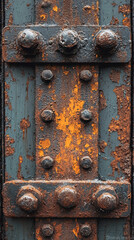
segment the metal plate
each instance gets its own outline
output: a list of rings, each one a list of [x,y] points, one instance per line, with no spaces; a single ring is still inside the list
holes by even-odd
[[[66,55],[60,52],[57,38],[59,33],[64,29],[58,26],[40,26],[36,25],[32,26],[31,25],[26,27],[24,26],[20,27],[16,26],[9,26],[4,28],[3,35],[3,57],[6,62],[27,62],[44,63],[48,62],[55,63],[72,63],[70,62],[77,63],[99,63],[106,62],[104,63],[121,62],[128,62],[131,58],[131,50],[130,33],[129,28],[125,27],[117,26],[119,27],[113,26],[72,26],[68,28],[74,30],[79,34],[81,41],[79,41],[79,48],[77,53],[72,55]],[[17,39],[18,33],[27,28],[29,28],[38,32],[42,35],[43,40],[40,44],[38,53],[34,56],[26,56],[22,50],[18,46]],[[109,29],[109,28],[115,32],[118,36],[118,47],[116,51],[112,54],[106,55],[106,56],[98,54],[95,45],[95,36],[99,31],[101,29]]]
[[[78,180],[93,179],[97,176],[98,166],[98,112],[99,108],[98,75],[98,67],[96,66],[83,65],[79,66],[73,65],[72,66],[64,65],[56,66],[54,65],[36,66],[36,101],[35,110],[36,132],[36,177],[39,179],[51,180],[58,179],[76,179]],[[42,110],[48,110],[46,109],[54,111],[54,118],[52,122],[48,123],[43,122],[40,116]],[[83,169],[80,165],[80,159],[85,156],[89,156],[91,158],[93,163],[92,168],[88,169]],[[54,161],[54,166],[49,169],[44,169],[41,165],[42,158],[49,155]],[[80,114],[83,109],[89,109],[92,113],[92,120],[88,122],[83,122],[80,118]],[[51,70],[54,76],[51,82],[42,82],[41,75],[44,70]],[[80,80],[80,74],[82,70],[89,70],[93,76],[91,80],[87,82]]]
[[[4,212],[5,216],[12,217],[44,217],[75,218],[87,218],[85,217],[96,218],[100,217],[103,218],[114,218],[125,217],[129,216],[130,212],[131,192],[131,188],[130,184],[126,181],[123,182],[109,181],[104,182],[96,180],[97,181],[70,181],[72,180],[64,181],[36,181],[38,180],[32,181],[21,181],[17,180],[15,181],[10,181],[4,184],[3,192],[4,202]],[[99,186],[106,186],[108,185],[113,186],[119,199],[119,203],[118,207],[114,210],[110,212],[104,212],[98,211],[98,209],[92,205],[92,197],[93,193],[97,190]],[[41,193],[41,199],[42,197],[41,203],[38,209],[35,213],[28,214],[22,210],[20,208],[16,203],[18,193],[22,186],[26,186],[31,185],[38,189]],[[78,201],[76,207],[69,209],[65,209],[60,206],[57,202],[57,191],[58,187],[64,187],[66,186],[70,186],[75,188],[77,192],[78,196]]]

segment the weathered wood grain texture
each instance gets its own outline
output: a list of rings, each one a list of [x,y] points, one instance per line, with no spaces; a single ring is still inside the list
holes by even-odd
[[[5,180],[14,179],[30,179],[34,178],[35,170],[35,164],[34,153],[35,149],[34,144],[34,91],[34,66],[22,65],[14,65],[6,65],[5,74],[6,79],[5,86],[5,118],[6,122],[5,135]],[[5,25],[21,25],[32,24],[34,20],[34,0],[10,0],[5,2]],[[34,240],[34,219],[20,219],[15,220],[11,219],[6,219],[5,226],[5,239],[10,240]]]
[[[99,175],[102,180],[113,179],[120,179],[124,178],[130,180],[131,178],[131,161],[130,138],[131,114],[131,67],[130,63],[128,64],[120,65],[116,65],[103,66],[100,70],[100,107],[99,132],[100,139],[99,140],[100,144],[99,165]],[[122,25],[130,27],[130,0],[115,0],[117,1],[109,0],[100,0],[100,25],[104,24],[107,25]],[[107,220],[99,221],[98,230],[98,235],[99,240],[103,240],[104,239],[108,240],[112,239],[116,240],[119,239],[123,240],[130,239],[130,232],[129,227],[128,220]]]

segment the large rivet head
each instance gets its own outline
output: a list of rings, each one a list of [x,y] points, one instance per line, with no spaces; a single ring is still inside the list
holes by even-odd
[[[50,82],[53,78],[54,76],[51,70],[43,70],[41,74],[42,81],[45,82]]]
[[[40,116],[41,116],[42,121],[47,122],[51,122],[54,118],[54,114],[52,110],[44,110],[42,111]]]
[[[42,167],[45,169],[49,169],[53,167],[54,161],[50,156],[45,156],[47,157],[43,157],[41,163]]]
[[[93,163],[90,157],[89,156],[85,156],[81,158],[80,161],[80,166],[84,169],[88,169],[86,170],[91,169]]]
[[[90,121],[92,118],[92,114],[90,110],[86,109],[84,109],[83,111],[82,109],[80,116],[81,120],[85,121],[86,122]]]
[[[118,201],[118,197],[116,193],[114,188],[110,186],[104,186],[103,188],[103,186],[99,188],[99,190],[94,193],[92,197],[93,201],[93,204],[102,211],[111,211],[115,209],[116,207],[117,209]]]
[[[91,226],[88,224],[83,224],[80,228],[80,232],[83,238],[84,237],[89,237],[91,235],[92,231]]]
[[[41,201],[41,194],[39,190],[30,185],[26,185],[28,186],[23,186],[20,190],[17,196],[17,204],[22,210],[26,212],[31,213],[37,210]]]
[[[42,232],[42,236],[45,237],[51,237],[53,235],[54,231],[54,229],[52,225],[48,224],[44,224],[42,227],[41,232]]]
[[[27,212],[32,212],[36,210],[37,210],[38,206],[38,199],[31,193],[27,193],[25,194],[18,199],[18,204],[21,209]]]
[[[19,31],[18,38],[18,44],[22,47],[26,49],[32,49],[37,47],[39,43],[39,33],[33,30],[29,29],[26,29],[24,30],[20,32]]]
[[[66,29],[62,31],[59,35],[59,45],[66,50],[69,51],[76,47],[78,44],[79,39],[78,35],[76,31],[72,30],[70,30]]]
[[[82,70],[80,73],[80,80],[87,82],[91,80],[93,75],[92,74],[89,70]]]
[[[77,193],[75,188],[70,186],[67,186],[59,188],[57,190],[57,201],[59,205],[67,209],[69,209],[76,206],[77,204]]]
[[[118,43],[117,36],[113,31],[109,29],[104,29],[106,30],[101,30],[96,36],[96,47],[101,51],[105,53],[107,53],[107,51],[110,52],[108,51],[115,50],[116,48]]]

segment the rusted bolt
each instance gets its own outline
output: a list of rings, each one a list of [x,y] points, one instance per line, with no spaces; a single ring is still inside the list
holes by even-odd
[[[41,116],[42,121],[47,122],[51,122],[54,118],[54,114],[52,110],[44,110],[42,111],[40,116]]]
[[[82,70],[80,73],[80,80],[81,80],[86,82],[91,80],[93,75],[92,74],[89,70]]]
[[[58,189],[57,190],[57,201],[59,205],[67,209],[69,209],[76,206],[77,204],[77,193],[75,188],[73,187],[67,186],[63,186],[65,187],[62,187]]]
[[[117,209],[118,201],[118,197],[116,193],[114,188],[110,186],[101,186],[98,191],[95,192],[92,197],[93,203],[96,207],[103,211],[111,211],[115,209],[116,207]]]
[[[97,35],[96,36],[96,47],[100,50],[107,53],[108,50],[108,52],[114,49],[116,49],[117,44],[118,40],[117,42],[117,36],[113,31],[109,29],[107,29],[99,31]]]
[[[91,169],[93,163],[90,157],[89,156],[85,156],[81,158],[80,161],[80,166],[84,169]]]
[[[82,109],[80,116],[81,120],[82,120],[86,122],[91,120],[92,119],[92,115],[91,111],[90,111],[87,109],[83,110]]]
[[[29,29],[26,29],[24,30],[20,32],[19,31],[18,38],[18,44],[22,47],[26,49],[32,49],[37,47],[39,43],[39,33],[33,30]]]
[[[80,232],[83,237],[89,237],[91,235],[92,231],[91,226],[88,224],[83,224],[80,228]]]
[[[43,82],[47,82],[51,81],[54,76],[51,70],[43,70],[41,74],[41,77]]]
[[[71,49],[77,46],[79,38],[78,39],[78,35],[76,31],[72,30],[71,30],[66,29],[62,31],[59,36],[59,45],[66,49],[70,50]]]
[[[38,206],[38,198],[31,193],[27,193],[25,194],[18,199],[18,204],[21,209],[27,212],[32,212],[37,210]]]
[[[52,225],[48,224],[44,224],[41,230],[43,238],[44,237],[51,237],[53,235],[54,231],[54,229]]]
[[[50,156],[45,156],[47,157],[43,157],[41,163],[42,167],[45,169],[51,169],[49,168],[53,167],[54,161]]]
[[[49,1],[44,1],[46,0],[42,1],[41,6],[42,8],[46,8],[51,6],[51,2]]]

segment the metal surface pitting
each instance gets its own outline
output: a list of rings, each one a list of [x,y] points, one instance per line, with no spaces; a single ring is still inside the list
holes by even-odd
[[[103,218],[113,218],[125,217],[129,216],[130,212],[130,194],[131,190],[130,185],[125,181],[120,182],[112,181],[106,181],[108,182],[100,181],[46,181],[41,180],[41,181],[36,180],[34,181],[10,181],[5,184],[3,189],[4,205],[4,212],[5,216],[12,217],[60,217],[87,218],[85,217],[96,218],[100,217]],[[27,190],[27,185],[33,186],[35,188],[40,192],[42,196],[39,207],[36,212],[28,213],[20,208],[16,202],[18,193],[22,188]],[[108,193],[108,191],[111,191],[115,193],[110,193],[116,195],[118,199],[118,206],[114,207],[106,209],[111,211],[106,211],[98,210],[98,206],[94,205],[94,198],[98,199],[98,195],[95,197],[94,193],[101,189],[99,188],[103,189],[103,193]],[[105,200],[104,204],[106,207],[106,202],[109,203]],[[72,199],[67,200],[69,196]],[[108,207],[114,206],[110,204]],[[113,205],[113,199],[112,202]]]
[[[15,26],[9,27],[5,27],[3,31],[3,57],[6,62],[32,62],[39,63],[46,62],[59,63],[63,62],[69,63],[73,62],[80,63],[110,62],[128,62],[131,57],[131,50],[130,33],[129,28],[120,26],[110,26],[110,30],[108,26],[71,26],[69,29],[65,27],[63,31],[60,26],[44,26],[35,25],[27,27],[30,32],[30,29],[35,32],[37,32],[40,37],[38,41],[38,45],[36,54],[33,58],[32,52],[30,53],[27,49],[23,50],[20,46],[16,40],[20,36],[20,32],[27,31],[26,27]],[[110,54],[102,54],[98,51],[97,47],[101,47],[104,51],[104,48],[110,49],[110,50],[114,48],[114,51]],[[62,54],[64,53],[76,53],[74,54]],[[102,33],[99,33],[101,29]],[[71,37],[67,37],[69,32],[69,36]],[[112,40],[110,39],[112,34]]]

